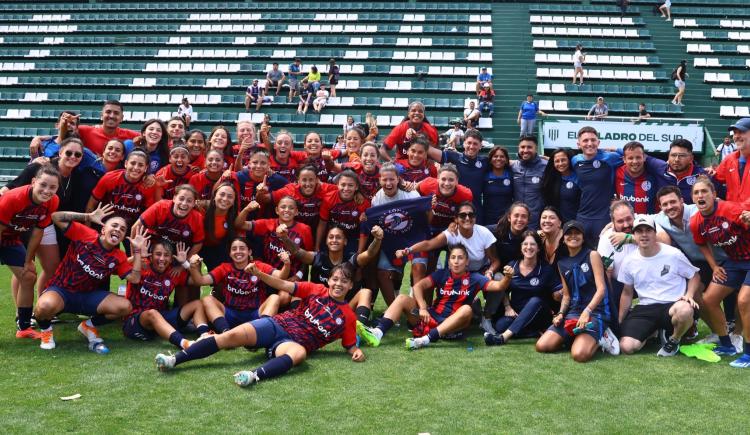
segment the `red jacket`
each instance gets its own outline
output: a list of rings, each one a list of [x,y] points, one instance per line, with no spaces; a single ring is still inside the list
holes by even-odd
[[[715,179],[726,184],[727,188],[726,201],[742,202],[750,198],[750,164],[746,164],[744,170],[741,183],[739,175],[739,163],[740,151],[735,151],[724,159],[718,167],[715,175]]]

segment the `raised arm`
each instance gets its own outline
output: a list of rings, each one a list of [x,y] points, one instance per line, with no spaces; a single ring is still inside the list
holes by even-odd
[[[66,211],[60,211],[52,213],[52,221],[60,229],[66,229],[70,223],[74,221],[86,224],[90,223],[94,223],[99,225],[103,224],[102,220],[114,212],[114,206],[110,204],[104,205],[99,204],[91,213],[82,213]]]
[[[254,275],[258,277],[263,282],[271,287],[280,291],[284,291],[288,293],[293,294],[295,288],[295,284],[293,283],[265,273],[258,269],[253,261],[246,266],[245,271]]]
[[[371,233],[373,236],[373,240],[365,251],[359,254],[356,259],[357,264],[361,266],[368,264],[372,261],[377,258],[384,235],[382,228],[376,225],[372,227]]]
[[[142,252],[147,244],[150,237],[145,228],[141,228],[134,237],[127,237],[130,242],[132,257],[132,271],[126,276],[126,280],[130,283],[136,284],[141,281],[142,261]]]
[[[288,227],[284,224],[280,224],[275,231],[277,235],[291,255],[299,260],[304,264],[310,265],[314,262],[315,252],[308,251],[300,247],[289,238],[288,233]]]
[[[190,275],[190,279],[193,284],[200,286],[205,286],[214,284],[213,276],[209,274],[201,275],[201,269],[202,259],[199,255],[195,254],[190,257],[188,270]]]
[[[253,222],[247,220],[248,215],[252,212],[257,210],[260,208],[260,204],[256,201],[252,201],[243,208],[237,216],[234,222],[235,228],[239,230],[243,230],[248,232],[252,232],[253,228]]]
[[[503,269],[503,276],[502,280],[491,280],[488,284],[485,290],[492,292],[506,291],[510,285],[513,273],[513,267],[509,265],[505,265]]]
[[[447,238],[444,233],[441,233],[431,239],[422,241],[415,244],[410,247],[401,250],[397,250],[395,253],[396,258],[400,258],[411,253],[417,253],[431,251],[447,245]]]

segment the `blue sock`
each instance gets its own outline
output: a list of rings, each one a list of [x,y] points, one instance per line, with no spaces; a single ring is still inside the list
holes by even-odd
[[[199,324],[201,325],[197,325],[196,327],[198,334],[202,335],[203,334],[209,332],[209,328],[208,325],[204,324]]]
[[[382,317],[379,322],[377,327],[385,334],[389,330],[393,327],[394,323],[392,320],[385,317]]]
[[[429,330],[428,335],[430,342],[434,342],[433,343],[438,341],[440,337],[440,333],[438,332],[437,328],[433,328]]]
[[[369,319],[371,311],[368,307],[364,306],[360,306],[356,307],[355,312],[357,316],[357,320],[358,320],[366,325],[368,321],[369,323]]]
[[[282,355],[282,356],[271,359],[256,370],[259,379],[266,379],[282,375],[290,370],[293,366],[292,358],[288,355]]]
[[[178,331],[174,331],[169,337],[169,342],[176,346],[181,348],[181,342],[184,338],[182,334]]]
[[[91,323],[92,326],[97,327],[106,324],[110,322],[109,320],[105,318],[105,316],[100,314],[96,314],[89,319]]]
[[[196,342],[187,349],[179,352],[175,355],[176,359],[176,364],[180,364],[187,361],[205,358],[219,351],[215,338],[213,336]]]
[[[745,355],[750,355],[750,342],[745,341],[743,345],[743,351]]]
[[[32,307],[17,307],[17,325],[19,330],[24,330],[30,328],[31,325]]]
[[[226,331],[230,329],[230,326],[224,316],[221,316],[212,321],[213,324],[216,332],[221,333]]]
[[[731,340],[728,335],[723,335],[725,336],[719,336],[719,341],[721,346],[729,347],[733,347],[733,345]]]

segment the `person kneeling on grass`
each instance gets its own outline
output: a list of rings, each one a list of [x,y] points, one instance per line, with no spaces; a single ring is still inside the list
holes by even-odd
[[[536,350],[543,353],[556,352],[566,343],[571,344],[571,355],[576,362],[585,362],[591,359],[599,347],[614,355],[619,354],[619,343],[608,326],[610,315],[607,286],[601,257],[597,252],[585,247],[583,226],[580,222],[573,220],[567,222],[563,228],[563,240],[567,252],[559,257],[558,266],[563,288],[563,294],[560,311],[553,319],[553,323],[536,343]]]
[[[303,299],[298,307],[272,317],[264,317],[240,325],[226,332],[197,341],[187,349],[174,355],[158,354],[155,359],[158,370],[166,370],[188,361],[207,357],[223,349],[229,349],[241,346],[264,347],[270,360],[255,370],[237,372],[234,376],[235,383],[244,387],[264,379],[282,375],[305,360],[310,353],[340,338],[342,343],[354,362],[365,361],[365,354],[356,346],[356,316],[344,299],[353,285],[354,268],[348,262],[335,266],[329,279],[329,287],[307,282],[289,282],[262,272],[251,262],[245,270],[279,291],[284,291]]]
[[[414,326],[412,330],[415,338],[406,338],[406,349],[414,350],[425,346],[451,334],[459,332],[469,326],[472,318],[471,303],[479,291],[501,291],[501,281],[493,281],[481,274],[468,272],[469,257],[466,247],[460,244],[448,246],[448,268],[438,270],[416,283],[413,287],[414,297],[399,295],[389,307],[375,328],[370,328],[358,321],[357,331],[363,341],[372,346],[378,347],[383,337],[399,319],[402,313],[406,314],[409,324]],[[425,301],[424,293],[436,287],[440,287],[430,308]]]
[[[123,318],[131,312],[131,303],[126,299],[102,289],[108,286],[110,277],[114,272],[131,283],[141,282],[141,252],[148,238],[145,227],[138,230],[133,237],[128,237],[131,244],[132,266],[119,246],[127,234],[127,223],[124,218],[116,216],[104,219],[115,211],[111,204],[100,206],[90,213],[54,212],[51,219],[71,241],[66,254],[49,283],[48,287],[39,298],[36,308],[36,317],[41,333],[41,349],[55,349],[51,319],[61,312],[90,315],[90,319],[79,324],[78,331],[87,338],[90,350],[100,354],[109,352],[98,332],[96,327],[106,323],[110,320]],[[82,223],[103,225],[99,233]]]
[[[278,313],[279,299],[275,294],[272,299],[268,290],[258,277],[248,271],[247,266],[252,263],[256,269],[282,279],[289,277],[290,261],[288,253],[284,251],[279,252],[278,256],[284,264],[280,270],[275,270],[271,265],[258,261],[254,263],[250,262],[251,251],[245,238],[235,238],[230,245],[229,255],[232,261],[220,265],[203,276],[200,271],[202,258],[197,255],[193,255],[190,260],[190,273],[192,282],[197,285],[202,286],[210,285],[219,290],[218,298],[213,295],[208,295],[201,299],[206,315],[213,326],[215,332],[222,333],[246,322],[258,319],[262,315],[272,315]]]
[[[693,266],[684,254],[676,248],[658,242],[653,218],[649,216],[640,216],[634,221],[633,230],[638,249],[624,258],[620,266],[617,279],[624,284],[620,305],[619,316],[621,327],[620,347],[623,353],[630,354],[634,353],[643,347],[648,337],[659,329],[672,332],[670,336],[664,335],[663,345],[656,355],[666,357],[675,355],[679,350],[679,342],[681,338],[698,317],[698,305],[694,299],[698,294],[701,283],[697,267]],[[638,296],[638,304],[630,310],[634,289]]]
[[[159,240],[152,244],[150,261],[144,260],[140,283],[128,283],[126,297],[131,303],[133,310],[123,323],[123,332],[126,337],[133,339],[147,341],[152,339],[157,335],[182,349],[187,348],[190,343],[179,331],[192,319],[199,334],[203,335],[209,331],[203,307],[198,299],[184,305],[169,309],[169,299],[176,287],[187,284],[187,257],[188,249],[185,243],[177,243],[176,255],[174,249],[169,241]],[[179,264],[185,268],[175,274],[172,265],[173,258]],[[144,252],[149,250],[144,247]]]

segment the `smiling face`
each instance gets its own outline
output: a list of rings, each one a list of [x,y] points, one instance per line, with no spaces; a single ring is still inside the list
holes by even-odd
[[[173,140],[179,140],[183,138],[185,133],[185,124],[180,120],[174,119],[169,121],[167,125],[167,130],[169,137]]]
[[[205,140],[203,135],[199,132],[195,132],[189,136],[186,144],[190,154],[190,157],[194,159],[204,153],[205,149]]]
[[[463,250],[458,248],[454,248],[449,252],[448,257],[448,263],[449,269],[454,275],[458,275],[463,274],[467,270],[469,262],[469,258]]]
[[[242,122],[237,124],[237,142],[241,144],[245,143],[249,144],[253,144],[255,141],[255,128],[253,123],[247,122]]]
[[[536,145],[533,141],[527,140],[522,140],[518,145],[518,152],[519,158],[523,161],[531,161],[536,157],[537,153],[536,149]]]
[[[76,168],[80,163],[83,155],[83,148],[79,143],[75,142],[68,142],[66,145],[61,147],[58,152],[59,158],[59,162],[58,164],[61,168],[72,169]]]
[[[378,153],[377,148],[369,145],[361,148],[361,161],[364,169],[366,173],[371,173],[377,170],[378,158]]]
[[[187,172],[189,168],[189,163],[190,159],[189,154],[187,150],[183,148],[175,148],[170,153],[169,162],[174,173],[179,174],[183,174]]]
[[[472,206],[465,205],[460,207],[456,216],[456,222],[460,229],[469,230],[473,229],[474,225],[476,221],[476,214]]]
[[[345,138],[346,144],[346,149],[347,153],[352,154],[352,153],[359,154],[363,143],[362,137],[355,131],[349,130],[346,134]]]
[[[332,298],[340,301],[344,299],[346,295],[351,289],[353,286],[353,282],[351,278],[346,277],[344,273],[340,269],[336,269],[328,279],[329,293]]]
[[[129,156],[125,164],[125,176],[128,181],[133,182],[140,180],[146,173],[148,167],[148,163],[142,154],[138,153],[134,153]]]
[[[224,165],[224,161],[223,154],[219,151],[214,149],[207,153],[205,167],[209,173],[218,173],[222,171]]]
[[[59,178],[52,175],[43,173],[37,178],[32,179],[31,186],[32,184],[32,198],[35,203],[40,204],[47,202],[56,194],[59,186]]]
[[[286,197],[281,199],[276,207],[276,213],[278,216],[281,223],[289,224],[293,224],[298,211],[296,201],[291,198]]]
[[[595,133],[591,132],[583,132],[579,137],[577,141],[578,148],[582,151],[582,153],[587,159],[591,158],[596,155],[600,142],[598,137]]]
[[[244,241],[240,240],[235,240],[231,243],[229,251],[229,255],[235,266],[240,267],[244,267],[248,261],[250,254],[250,250],[248,246]]]
[[[293,143],[290,134],[280,133],[277,137],[274,145],[275,155],[278,160],[286,161],[289,157],[290,153],[293,148]]]
[[[674,193],[670,193],[662,196],[659,199],[660,208],[670,220],[678,221],[682,219],[684,208],[684,202],[682,198],[677,196],[678,195]]]
[[[527,228],[529,220],[529,213],[527,209],[520,206],[515,206],[511,211],[509,217],[510,226],[512,233],[519,234]]]
[[[388,196],[394,196],[398,192],[398,188],[399,180],[398,175],[393,171],[388,170],[388,171],[381,172],[379,181],[380,185],[384,192]]]
[[[336,227],[332,227],[329,231],[326,237],[326,245],[329,252],[333,252],[337,253],[343,251],[344,247],[346,246],[347,242],[344,231],[340,228]]]
[[[352,200],[358,188],[357,180],[351,177],[345,176],[341,176],[338,181],[337,186],[339,191],[339,195],[342,201],[347,201]]]
[[[562,223],[558,215],[554,211],[550,210],[545,210],[541,213],[540,220],[540,228],[544,233],[551,234],[557,233],[561,229]]]
[[[125,146],[118,140],[111,140],[104,146],[104,150],[102,153],[102,160],[108,163],[115,164],[119,164],[125,157]]]
[[[249,170],[252,178],[256,181],[261,181],[268,172],[269,166],[269,160],[268,156],[263,153],[254,153],[251,157],[248,163]]]
[[[299,173],[298,180],[300,191],[302,195],[308,197],[313,195],[318,185],[319,181],[315,172],[309,169],[305,169]]]
[[[629,207],[625,206],[621,206],[614,209],[612,213],[612,221],[614,229],[616,232],[631,233],[632,231],[632,227],[634,220],[634,216],[632,211]]]
[[[464,153],[467,157],[471,158],[475,158],[477,156],[482,144],[479,139],[471,136],[466,138],[465,139],[463,144],[464,148]]]
[[[228,144],[228,135],[225,129],[216,129],[212,134],[209,140],[210,148],[218,150],[223,152]]]
[[[700,180],[693,185],[692,194],[693,202],[701,213],[705,215],[711,214],[714,209],[714,203],[716,199],[716,195],[712,185],[708,182]]]
[[[407,155],[408,163],[413,167],[420,167],[425,163],[427,154],[424,146],[418,143],[412,143],[407,150]]]
[[[151,265],[154,270],[158,273],[162,273],[166,271],[167,267],[171,264],[172,260],[172,254],[170,250],[165,247],[162,243],[158,243],[153,247],[151,255]]]
[[[187,216],[190,212],[194,208],[196,199],[194,195],[191,191],[186,189],[182,189],[175,193],[173,200],[173,214],[179,218],[183,218]]]
[[[733,131],[733,139],[737,148],[743,156],[747,157],[750,156],[750,130],[744,132],[740,130],[735,128]]]
[[[628,174],[632,177],[637,177],[643,174],[645,168],[644,164],[645,160],[645,155],[643,149],[639,148],[627,149],[629,150],[624,151],[624,161]]]
[[[424,114],[424,107],[420,104],[413,104],[409,107],[407,117],[409,122],[415,127],[421,126],[421,124],[424,120],[425,115]]]
[[[322,142],[319,134],[312,132],[305,135],[304,149],[310,157],[319,157],[322,151]]]
[[[575,228],[571,228],[565,233],[563,237],[564,242],[568,249],[579,249],[583,246],[583,242],[584,238],[582,232]]]
[[[443,170],[438,175],[438,183],[439,193],[444,196],[451,196],[455,193],[458,182],[458,178],[456,174],[451,171]]]
[[[552,157],[553,163],[555,170],[561,174],[565,175],[569,174],[570,170],[570,161],[566,152],[562,151],[555,153]]]
[[[107,104],[103,106],[101,117],[102,124],[105,129],[114,129],[118,128],[121,123],[123,119],[123,113],[120,106],[112,104]]]
[[[496,151],[492,156],[490,162],[493,169],[498,170],[503,170],[507,167],[508,163],[508,159],[502,151]]]
[[[149,150],[155,149],[159,144],[162,138],[163,132],[161,125],[157,122],[153,122],[146,126],[143,132],[143,135],[146,141]]]
[[[215,191],[214,196],[214,202],[217,210],[225,212],[232,208],[235,202],[236,195],[234,190],[231,186],[225,185],[220,187]]]
[[[125,237],[127,232],[127,224],[123,217],[110,217],[104,224],[101,230],[100,235],[101,235],[100,239],[105,248],[110,249],[119,245]]]
[[[540,251],[540,247],[534,237],[529,235],[522,241],[521,246],[521,253],[525,259],[535,259]]]

